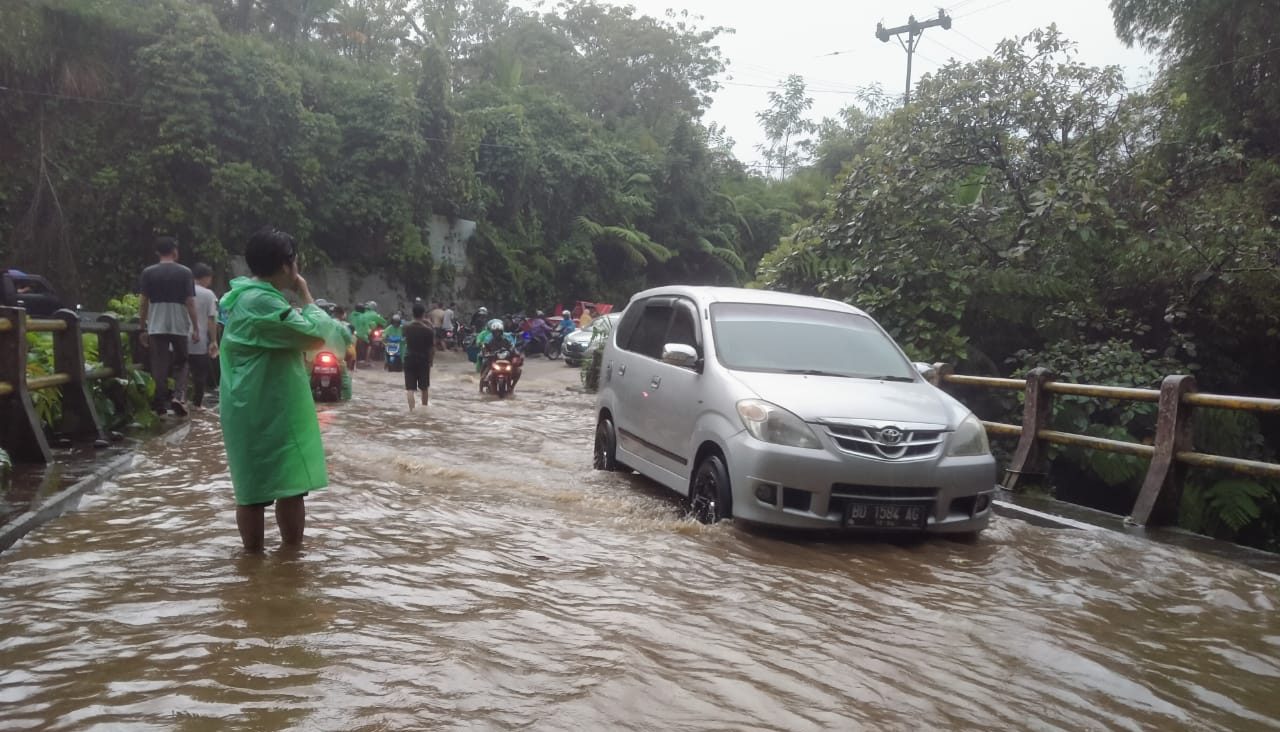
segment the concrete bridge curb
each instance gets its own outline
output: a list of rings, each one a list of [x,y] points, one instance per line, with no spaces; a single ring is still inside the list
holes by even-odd
[[[138,459],[137,447],[147,441],[158,440],[169,442],[180,439],[190,428],[190,422],[184,421],[171,425],[166,425],[160,432],[146,436],[130,447],[128,451],[111,459],[94,469],[90,474],[32,506],[29,510],[15,517],[0,527],[0,552],[4,552],[28,533],[59,516],[76,508],[84,495],[96,490],[109,481],[133,467]]]
[[[137,454],[131,451],[123,455],[118,456],[96,469],[89,475],[45,499],[26,512],[9,521],[0,528],[0,553],[9,548],[27,533],[62,514],[75,508],[84,494],[97,489],[116,476],[133,466]]]

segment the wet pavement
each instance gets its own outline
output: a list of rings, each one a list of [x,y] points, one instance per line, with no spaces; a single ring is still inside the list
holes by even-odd
[[[321,407],[333,485],[308,499],[308,539],[303,551],[241,556],[216,417],[201,414],[182,439],[148,443],[134,469],[0,555],[0,730],[133,730],[686,730],[1023,729],[1046,730],[1273,730],[1280,727],[1280,579],[1236,564],[1114,532],[1050,529],[1002,518],[975,544],[946,541],[813,541],[688,522],[676,501],[643,479],[590,471],[591,400],[568,390],[575,373],[561,365],[534,361],[514,400],[481,399],[466,364],[453,360],[436,368],[431,409],[407,415],[396,375],[358,373],[353,403]]]

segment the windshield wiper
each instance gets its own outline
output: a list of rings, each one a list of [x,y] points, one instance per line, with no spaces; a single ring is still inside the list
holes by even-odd
[[[916,380],[908,376],[888,375],[882,375],[880,376],[860,376],[856,378],[862,378],[870,380],[877,380],[893,382],[911,383]]]
[[[852,378],[850,374],[832,372],[813,369],[787,369],[782,373],[791,374],[838,377],[843,378]]]

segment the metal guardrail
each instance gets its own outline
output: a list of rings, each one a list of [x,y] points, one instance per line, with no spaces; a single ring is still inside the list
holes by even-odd
[[[1003,484],[1012,491],[1028,477],[1046,475],[1048,462],[1048,445],[1065,445],[1139,457],[1150,461],[1139,495],[1127,522],[1136,525],[1170,523],[1175,519],[1186,467],[1210,468],[1258,478],[1280,479],[1280,464],[1202,453],[1194,449],[1191,430],[1194,408],[1211,408],[1280,414],[1280,399],[1198,393],[1194,378],[1186,375],[1167,376],[1158,390],[1058,382],[1048,369],[1033,369],[1024,380],[954,374],[949,364],[934,364],[934,383],[940,387],[959,386],[1025,391],[1023,423],[1018,425],[984,421],[984,427],[991,436],[1016,437],[1018,441]],[[1151,445],[1050,430],[1053,394],[1158,404],[1157,429]]]
[[[16,462],[51,462],[52,456],[44,430],[31,398],[32,391],[62,387],[62,419],[57,428],[68,434],[93,437],[95,446],[106,446],[107,436],[88,389],[88,382],[122,376],[137,365],[126,362],[122,334],[129,337],[131,353],[136,361],[141,352],[137,323],[121,324],[113,315],[102,315],[95,321],[82,323],[74,310],[60,310],[50,318],[31,318],[22,308],[0,307],[0,437],[4,447]],[[53,334],[55,374],[27,378],[28,332]],[[101,367],[85,369],[83,334],[97,335]],[[106,389],[119,409],[126,409],[127,403],[123,388],[114,384]]]

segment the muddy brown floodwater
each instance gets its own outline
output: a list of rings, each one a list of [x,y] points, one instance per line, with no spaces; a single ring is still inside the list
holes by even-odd
[[[133,470],[0,556],[0,729],[7,730],[871,730],[1274,730],[1280,727],[1280,579],[1220,560],[1110,532],[1054,530],[1001,519],[977,542],[807,541],[687,522],[676,502],[643,480],[591,471],[591,401],[564,389],[574,374],[560,364],[535,363],[515,400],[482,401],[465,366],[456,360],[438,367],[431,411],[407,417],[395,376],[360,373],[354,403],[321,409],[334,485],[309,499],[308,543],[299,555],[240,556],[216,417],[201,415],[180,439],[150,443]]]

